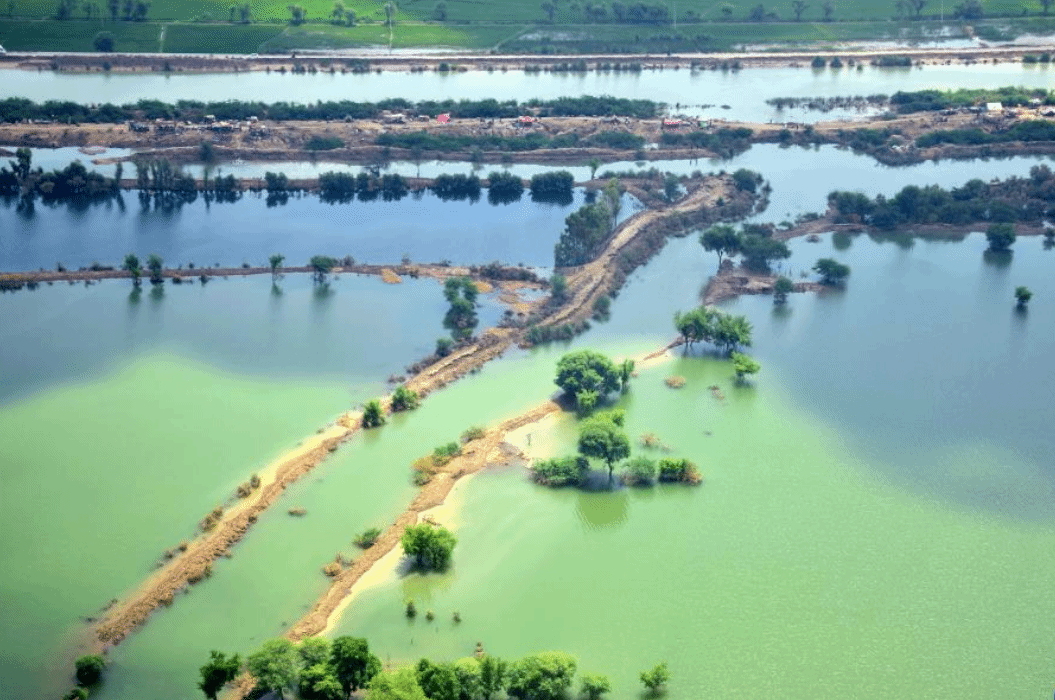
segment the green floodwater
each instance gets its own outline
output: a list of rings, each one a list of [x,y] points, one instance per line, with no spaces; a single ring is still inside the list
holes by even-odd
[[[478,642],[505,657],[559,648],[578,656],[581,668],[611,675],[618,698],[638,698],[637,672],[663,658],[671,663],[670,697],[1051,697],[1053,678],[1055,543],[1051,357],[1055,356],[1055,252],[1022,238],[1008,261],[985,261],[983,236],[958,242],[826,237],[818,245],[796,240],[786,268],[796,273],[829,254],[854,266],[846,290],[795,296],[777,312],[768,297],[748,297],[725,306],[752,319],[762,372],[753,388],[735,388],[728,364],[702,354],[643,371],[623,400],[632,435],[650,431],[701,465],[708,479],[702,487],[590,493],[537,489],[518,467],[479,475],[457,496],[459,545],[448,575],[403,577],[363,592],[335,631],[369,637],[376,652],[391,662],[465,656]],[[393,286],[345,275],[325,294],[292,276],[276,296],[262,277],[176,288],[130,302],[125,284],[49,288],[4,297],[0,340],[0,479],[4,484],[1,609],[0,697],[55,696],[66,685],[79,619],[140,579],[160,552],[192,533],[197,520],[256,468],[340,411],[381,390],[383,378],[427,351],[441,331],[442,297],[430,281]],[[214,647],[245,654],[295,620],[328,584],[319,569],[366,527],[386,525],[411,497],[410,461],[476,423],[489,424],[536,405],[553,391],[553,365],[568,348],[593,347],[614,355],[647,352],[672,338],[671,313],[692,306],[716,261],[691,237],[675,241],[631,279],[612,307],[612,319],[571,343],[510,355],[427,399],[422,408],[351,441],[287,494],[207,580],[110,653],[102,699],[195,698],[198,667]],[[552,430],[537,429],[533,442],[562,452],[573,445],[574,420],[567,417]],[[406,595],[438,613],[437,623],[407,623],[401,614]],[[1027,314],[1014,312],[1011,291],[1022,283],[1037,293]],[[667,373],[686,375],[690,384],[676,393],[661,383]],[[705,387],[715,382],[727,395],[719,404]],[[295,505],[309,510],[303,519],[285,515]],[[484,309],[481,324],[492,323],[499,311]],[[465,620],[458,628],[448,621],[456,608]]]

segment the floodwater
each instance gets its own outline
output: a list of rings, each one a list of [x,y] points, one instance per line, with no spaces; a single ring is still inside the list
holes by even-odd
[[[1048,88],[1053,80],[1048,65],[1003,64],[930,66],[918,68],[880,68],[863,65],[862,69],[762,68],[734,71],[647,70],[639,73],[589,72],[584,74],[469,71],[464,73],[283,74],[260,72],[209,74],[85,74],[0,70],[0,93],[39,101],[54,100],[124,104],[141,99],[223,101],[235,96],[242,100],[306,102],[349,99],[369,102],[399,97],[419,100],[478,99],[484,96],[502,100],[549,99],[567,95],[607,95],[664,102],[680,113],[716,119],[751,121],[815,121],[855,115],[855,111],[810,112],[801,110],[776,110],[764,101],[775,97],[823,97],[888,94],[901,90],[975,88],[1014,85]]]
[[[334,634],[360,634],[390,663],[469,656],[478,640],[492,653],[508,657],[561,648],[613,680],[615,700],[638,698],[637,672],[667,659],[673,673],[669,697],[1047,697],[1055,642],[1055,476],[1050,425],[1054,254],[1038,238],[1020,239],[1010,260],[989,263],[979,233],[958,242],[826,236],[817,244],[793,241],[794,256],[782,265],[796,277],[819,257],[833,256],[853,266],[846,289],[793,297],[776,310],[768,297],[749,297],[725,305],[750,317],[763,370],[749,388],[735,385],[729,364],[702,352],[643,370],[621,401],[632,436],[654,432],[676,453],[699,463],[708,480],[701,486],[582,493],[535,488],[517,466],[472,478],[443,517],[459,536],[452,569],[446,575],[381,576],[340,619]],[[0,548],[0,676],[12,697],[59,696],[69,672],[81,620],[148,573],[162,551],[193,535],[195,523],[242,480],[343,410],[383,391],[383,379],[433,349],[445,305],[436,282],[408,280],[400,287],[344,274],[324,290],[291,275],[274,286],[266,276],[133,291],[125,279],[86,287],[64,284],[0,296],[0,519],[9,540]],[[384,527],[411,498],[410,462],[473,424],[490,424],[540,403],[553,392],[553,365],[568,348],[592,347],[615,356],[655,349],[672,337],[671,314],[693,306],[716,261],[692,237],[676,240],[634,276],[613,303],[611,320],[569,344],[514,353],[426,400],[421,408],[355,438],[289,492],[234,551],[233,558],[111,653],[103,700],[196,697],[197,669],[213,648],[245,654],[295,621],[327,584],[319,569],[366,527]],[[566,212],[528,206],[417,202],[322,205],[315,197],[270,209],[252,196],[234,204],[194,204],[169,217],[97,206],[83,212],[39,207],[25,229],[13,209],[0,209],[3,270],[159,252],[171,262],[258,262],[279,244],[291,263],[321,251],[375,261],[480,255],[480,262],[516,252],[547,265]],[[897,171],[837,149],[759,147],[722,164],[684,164],[692,169],[755,167],[773,184],[770,221],[818,209],[836,187],[891,193],[905,184],[959,184],[973,177],[1025,175],[1038,158],[927,164]],[[574,448],[574,418],[565,417],[532,438],[549,451]],[[407,206],[422,206],[418,227],[383,225]],[[403,605],[410,596],[437,621],[407,623]],[[442,242],[493,210],[497,218],[471,237]],[[1012,292],[1020,284],[1036,293],[1027,312],[1014,310]],[[494,302],[481,309],[481,327],[497,321]],[[679,392],[661,380],[670,373],[688,378]],[[344,224],[346,214],[363,212],[364,224]],[[542,218],[523,225],[520,206]],[[308,510],[301,520],[286,516],[292,506]]]

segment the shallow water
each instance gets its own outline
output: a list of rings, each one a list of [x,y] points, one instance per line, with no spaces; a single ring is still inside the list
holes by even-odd
[[[305,74],[301,75],[253,72],[214,74],[83,74],[0,70],[0,93],[42,101],[50,99],[123,104],[143,99],[176,100],[226,100],[234,96],[244,100],[307,102],[348,99],[371,101],[400,97],[421,100],[446,99],[478,99],[483,96],[504,100],[550,99],[566,95],[607,95],[682,104],[678,112],[711,118],[753,121],[818,121],[853,115],[857,112],[808,112],[800,110],[779,111],[765,104],[766,99],[778,97],[825,97],[855,95],[890,94],[899,90],[947,89],[1012,85],[1050,87],[1052,78],[1048,66],[1007,63],[996,65],[927,66],[922,68],[877,68],[869,66],[856,69],[764,68],[736,71],[645,71],[640,73],[526,74],[521,71],[496,72],[474,71],[462,73]]]

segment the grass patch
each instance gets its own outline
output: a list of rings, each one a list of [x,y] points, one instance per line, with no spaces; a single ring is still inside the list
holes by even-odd
[[[262,45],[282,32],[283,27],[278,25],[256,24],[245,25],[205,24],[169,24],[166,29],[164,44],[164,51],[174,53],[260,53]]]
[[[41,21],[2,19],[0,23],[0,43],[7,51],[20,51],[43,50],[75,52],[95,51],[93,39],[101,31],[107,31],[113,34],[115,52],[159,52],[160,23],[107,22],[74,20],[62,22],[49,20]],[[48,6],[48,12],[54,12],[54,2]]]

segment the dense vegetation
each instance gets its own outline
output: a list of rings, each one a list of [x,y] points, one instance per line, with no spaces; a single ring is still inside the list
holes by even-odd
[[[208,114],[220,120],[245,120],[251,117],[277,121],[363,119],[379,118],[386,112],[428,116],[449,113],[452,118],[511,118],[529,114],[544,116],[624,116],[642,118],[655,117],[662,108],[662,104],[649,100],[639,100],[606,96],[579,96],[520,102],[513,100],[500,101],[492,99],[471,100],[413,101],[401,98],[394,98],[373,102],[357,102],[348,100],[307,103],[245,101],[235,100],[209,102],[181,100],[174,103],[145,99],[119,106],[108,103],[94,105],[52,100],[40,103],[17,97],[0,98],[0,120],[11,123],[29,120],[68,123],[121,123],[134,120],[174,119],[182,121],[203,122]]]
[[[772,237],[773,229],[766,226],[751,224],[743,224],[738,232],[728,225],[714,226],[701,233],[700,242],[704,249],[717,254],[720,267],[724,258],[740,255],[744,266],[755,271],[768,272],[772,263],[790,257],[791,253],[786,244]]]
[[[610,393],[626,389],[633,369],[633,361],[627,360],[618,366],[605,356],[592,350],[582,350],[565,355],[558,361],[555,382],[567,396],[573,400],[577,408],[583,415],[587,414]]]
[[[676,132],[663,132],[660,137],[660,143],[665,146],[678,147],[690,147],[708,150],[723,158],[729,158],[750,149],[753,130],[743,127],[736,128],[721,128],[712,132],[704,131]]]
[[[894,93],[889,99],[893,108],[900,113],[910,113],[924,111],[939,111],[944,109],[970,107],[992,102],[999,102],[1006,106],[1027,106],[1036,98],[1045,104],[1055,104],[1055,93],[1041,88],[1029,88],[1012,86],[989,89],[975,89],[937,90],[933,89],[907,92],[901,91]]]
[[[436,527],[428,523],[421,524],[407,527],[402,535],[401,544],[406,555],[414,558],[419,567],[426,570],[444,570],[449,564],[452,553],[457,541],[455,535],[444,527]]]
[[[533,131],[520,136],[502,136],[493,134],[465,135],[421,131],[414,132],[383,133],[374,140],[377,145],[426,152],[468,151],[474,149],[503,152],[520,152],[544,149],[576,148],[591,147],[630,150],[640,149],[645,143],[644,138],[628,132],[616,131],[603,131],[584,137],[574,133],[566,133],[551,137],[539,131]]]
[[[687,312],[676,312],[674,319],[674,326],[681,335],[687,351],[695,342],[705,342],[713,344],[721,353],[729,354],[743,347],[750,347],[752,340],[752,326],[745,316],[735,316],[707,307],[699,307]]]
[[[916,138],[916,145],[921,148],[926,148],[944,144],[963,145],[980,145],[1013,142],[1055,141],[1055,122],[1040,120],[1027,120],[1018,122],[1005,129],[999,129],[991,131],[975,128],[930,131]]]
[[[605,187],[600,198],[596,202],[586,204],[566,218],[566,227],[555,247],[555,267],[565,267],[580,265],[590,261],[598,254],[614,229],[621,206],[621,193],[618,181],[613,179]]]
[[[970,180],[962,186],[948,190],[936,185],[922,186],[908,185],[890,199],[879,194],[873,199],[859,192],[835,191],[829,194],[828,202],[837,223],[860,222],[882,229],[892,229],[901,224],[946,224],[963,225],[980,222],[1007,223],[1039,223],[1046,217],[1055,216],[1055,176],[1047,165],[1032,166],[1028,178],[1011,177],[1005,180],[986,183],[979,179]]]

